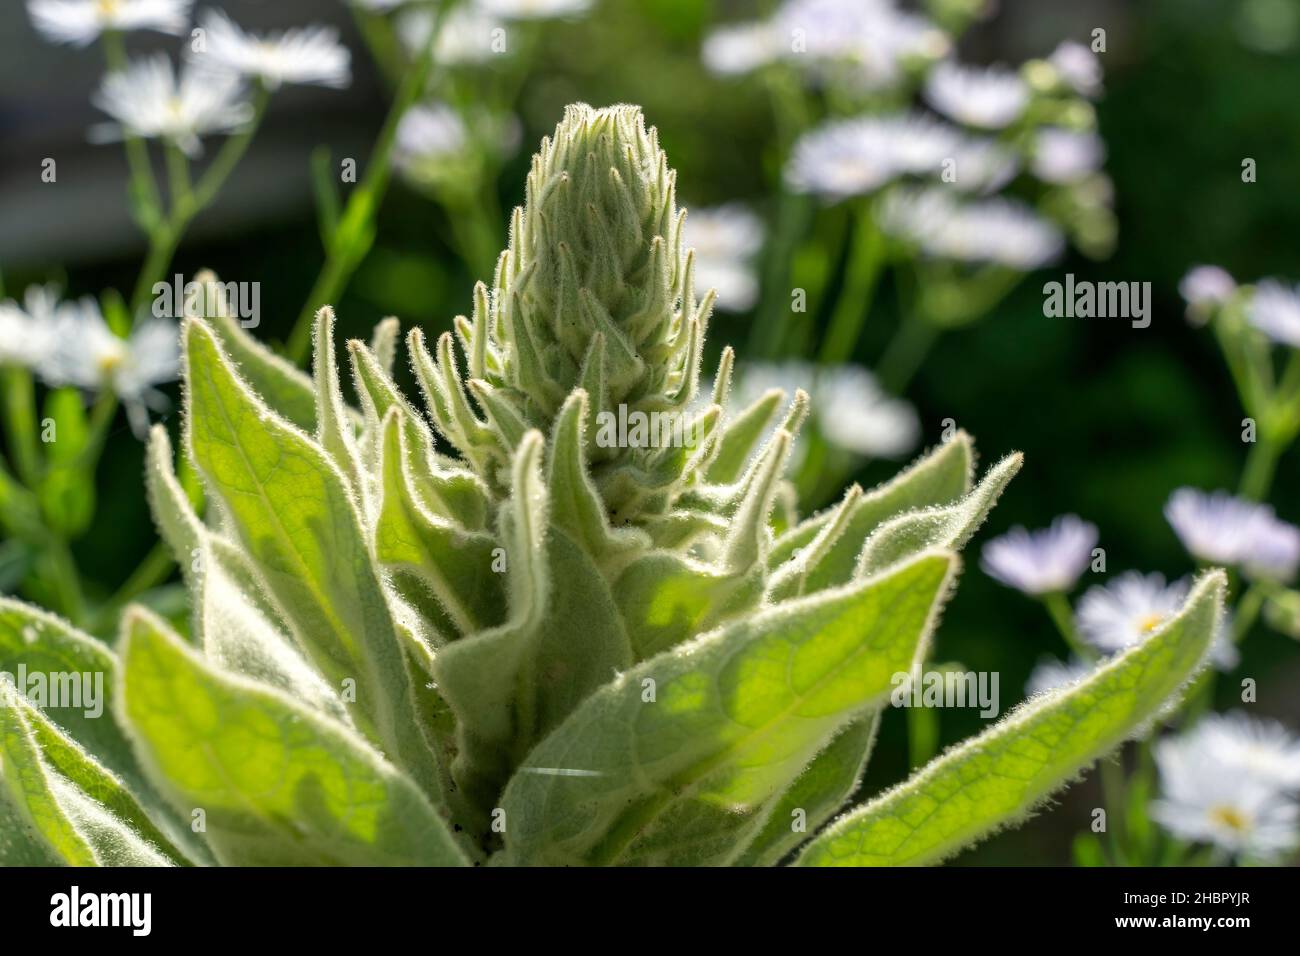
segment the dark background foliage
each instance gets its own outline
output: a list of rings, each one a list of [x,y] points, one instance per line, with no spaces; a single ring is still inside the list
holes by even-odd
[[[1028,279],[994,316],[942,339],[907,394],[920,410],[929,444],[949,417],[974,434],[987,463],[1015,448],[1026,453],[1026,466],[968,552],[966,572],[939,634],[936,658],[1001,674],[1002,707],[1011,707],[1037,658],[1064,653],[1043,610],[983,576],[976,563],[980,542],[1016,523],[1042,527],[1057,513],[1073,511],[1098,524],[1110,574],[1133,568],[1179,577],[1192,569],[1160,510],[1177,485],[1234,488],[1244,457],[1240,408],[1212,339],[1184,322],[1176,282],[1192,263],[1217,262],[1246,282],[1270,274],[1300,278],[1293,243],[1300,226],[1300,57],[1296,34],[1300,0],[1273,0],[1252,6],[1274,12],[1267,28],[1250,31],[1247,6],[1232,0],[1016,1],[963,38],[962,55],[977,61],[1016,61],[1047,54],[1061,38],[1087,39],[1094,26],[1107,29],[1106,94],[1098,108],[1120,224],[1118,249],[1100,264],[1073,258]],[[602,0],[588,19],[547,25],[540,57],[519,99],[524,145],[499,180],[502,207],[520,202],[529,152],[570,101],[637,102],[659,128],[688,204],[743,199],[770,216],[773,130],[767,97],[753,84],[712,79],[699,63],[700,38],[710,23],[754,16],[752,4],[702,0]],[[99,118],[87,100],[103,69],[96,52],[50,47],[35,37],[18,0],[6,0],[0,16],[0,265],[10,296],[32,281],[58,279],[75,295],[131,287],[144,242],[127,217],[122,151],[85,143],[85,129]],[[200,218],[176,257],[175,273],[211,267],[225,280],[261,282],[263,339],[285,336],[319,267],[321,255],[308,180],[309,153],[318,143],[362,163],[387,105],[386,92],[341,2],[230,0],[222,6],[250,29],[320,20],[337,23],[354,53],[354,83],[348,91],[286,90],[216,206]],[[436,208],[396,182],[381,215],[379,242],[337,306],[343,335],[363,335],[387,313],[438,332],[468,306],[472,280],[449,249],[446,223]],[[75,552],[93,585],[110,592],[153,544],[153,532],[141,488],[141,449],[122,421],[99,472],[100,511]],[[1155,319],[1146,330],[1115,321],[1043,318],[1041,285],[1068,272],[1082,278],[1152,282]],[[960,858],[971,863],[1060,863],[1099,799],[1092,779],[1064,794],[1060,807]],[[1231,706],[1241,677],[1259,680],[1260,711],[1300,726],[1300,658],[1292,641],[1258,626],[1245,643],[1242,667],[1219,685],[1220,707]],[[865,789],[887,786],[907,770],[903,715],[890,713]],[[1300,520],[1300,462],[1294,454],[1282,461],[1272,498],[1283,518]],[[855,357],[870,366],[897,320],[887,295],[878,304]],[[745,340],[749,316],[723,316],[712,328],[714,347]],[[980,728],[973,711],[943,713],[943,742],[949,744]],[[134,34],[131,49],[176,49],[173,39]],[[58,183],[39,181],[44,157],[58,160]],[[888,477],[893,467],[877,462],[862,477],[870,484]],[[1257,161],[1258,183],[1241,182],[1241,161]]]

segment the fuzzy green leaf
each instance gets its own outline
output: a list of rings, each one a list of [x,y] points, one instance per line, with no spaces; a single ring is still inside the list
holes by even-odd
[[[159,830],[120,779],[107,770],[10,687],[0,683],[0,765],[3,769],[0,801],[4,790],[30,829],[62,862],[76,866],[154,866],[188,862],[184,854]]]
[[[91,690],[102,689],[102,698],[92,703],[83,696],[80,706],[46,708],[46,715],[65,732],[112,770],[132,782],[140,779],[129,742],[112,718],[112,698],[116,691],[117,659],[103,644],[49,613],[12,599],[0,597],[0,672],[17,677],[21,665],[28,674],[38,674],[48,681],[50,675],[73,675],[83,678]]]
[[[682,648],[644,662],[598,691],[531,753],[506,790],[507,847],[515,863],[599,863],[694,864],[719,861],[742,849],[741,834],[761,820],[761,809],[802,771],[831,735],[886,696],[895,673],[910,670],[924,653],[928,633],[958,561],[954,554],[934,552],[878,578],[783,606],[726,626]]]
[[[850,580],[865,540],[882,523],[897,515],[911,510],[951,504],[970,491],[972,482],[973,452],[969,435],[959,431],[952,439],[941,445],[890,481],[862,495],[853,506],[843,529],[825,555],[804,578],[804,593],[812,593],[827,587],[837,586]],[[830,508],[807,520],[780,537],[774,545],[768,559],[768,566],[774,569],[795,557],[795,553],[809,545],[834,515],[836,509]]]
[[[357,505],[341,472],[309,437],[270,411],[242,382],[206,326],[192,319],[186,325],[184,340],[187,393],[187,431],[193,459],[223,502],[244,546],[325,681],[338,688],[355,685],[358,709],[353,718],[385,747],[393,749],[393,758],[424,780],[434,781],[433,755],[420,731],[406,655],[392,620],[363,531]]]
[[[440,648],[433,663],[437,685],[460,719],[461,754],[454,770],[481,809],[490,808],[511,771],[532,745],[615,672],[632,664],[631,650],[610,590],[590,557],[560,528],[549,526],[548,492],[541,478],[542,435],[532,431],[519,446],[513,470],[514,498],[501,516],[510,588],[510,617],[502,626]]]
[[[897,562],[907,560],[926,548],[945,548],[960,549],[984,520],[1010,481],[1019,470],[1024,458],[1018,453],[1007,456],[989,470],[980,484],[967,495],[954,504],[907,513],[883,524],[869,537],[858,558],[855,575],[861,577],[876,573]]]
[[[220,342],[223,350],[239,368],[241,377],[259,394],[269,407],[301,429],[313,433],[317,424],[316,396],[312,380],[291,364],[265,347],[240,326],[239,321],[227,316],[210,316],[210,327]]]
[[[430,590],[461,636],[499,624],[505,607],[502,575],[493,570],[495,538],[483,532],[470,532],[428,513],[412,491],[412,480],[405,467],[408,457],[398,411],[386,415],[382,427],[382,502],[375,530],[376,558],[392,573],[412,576]]]
[[[728,574],[669,551],[653,551],[636,560],[619,576],[614,588],[615,597],[624,617],[630,641],[637,661],[652,657],[708,630],[729,611],[755,606],[761,598],[761,578],[757,573]]]
[[[735,864],[752,866],[775,865],[837,813],[852,796],[860,783],[874,744],[881,714],[877,713],[853,721],[820,752],[775,803],[765,823]],[[801,828],[795,829],[796,818]]]
[[[122,711],[134,734],[143,762],[180,811],[188,815],[201,809],[209,841],[223,863],[233,865],[461,865],[466,862],[445,824],[416,785],[349,729],[305,708],[281,692],[214,669],[148,613],[134,608],[125,619],[121,650],[124,669]]]
[[[917,865],[939,861],[1001,826],[1017,821],[1080,771],[1130,737],[1140,734],[1170,703],[1203,664],[1220,615],[1226,582],[1223,572],[1212,572],[1197,583],[1181,611],[1141,644],[1113,658],[1081,682],[1034,698],[991,728],[938,758],[908,781],[842,818],[807,847],[797,864],[820,866]]]

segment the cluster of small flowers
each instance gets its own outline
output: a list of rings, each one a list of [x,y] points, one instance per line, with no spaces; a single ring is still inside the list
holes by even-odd
[[[201,136],[231,133],[243,127],[254,116],[247,83],[251,81],[271,91],[287,83],[343,88],[350,84],[350,55],[333,28],[318,26],[289,29],[258,37],[243,30],[217,9],[203,12],[185,50],[184,66],[178,71],[165,53],[141,57],[106,75],[92,101],[114,120],[91,129],[92,138],[101,142],[126,137],[165,140],[191,156],[199,154]],[[52,42],[85,47],[106,33],[147,30],[182,36],[189,26],[193,0],[28,0],[28,11],[37,30]]]
[[[833,446],[857,457],[899,459],[915,447],[920,437],[919,416],[907,401],[888,395],[869,371],[858,365],[821,366],[805,361],[786,361],[777,363],[755,362],[742,366],[737,387],[736,401],[741,408],[776,387],[791,395],[800,388],[813,397],[812,417],[818,434]]]
[[[1151,817],[1173,834],[1185,840],[1208,844],[1245,862],[1271,862],[1300,845],[1300,805],[1296,800],[1300,787],[1300,742],[1281,724],[1236,713],[1206,716],[1185,733],[1160,740],[1154,750],[1160,783],[1160,797],[1151,804]]]
[[[1188,305],[1187,316],[1195,324],[1203,324],[1231,303],[1243,303],[1245,316],[1250,325],[1275,343],[1294,348],[1300,348],[1300,285],[1291,286],[1278,279],[1265,279],[1252,286],[1239,286],[1229,273],[1217,266],[1203,265],[1194,268],[1187,273],[1180,284],[1180,292]]]
[[[890,190],[879,216],[882,229],[932,258],[963,263],[993,263],[1024,272],[1059,257],[1068,231],[1085,251],[1105,249],[1112,231],[1110,180],[1100,171],[1106,148],[1095,131],[1089,100],[1100,95],[1102,71],[1098,58],[1086,45],[1064,42],[1045,60],[1030,61],[1020,69],[966,66],[951,58],[951,40],[936,26],[886,0],[787,0],[769,20],[719,28],[706,39],[704,61],[716,73],[731,76],[781,64],[804,70],[819,84],[848,83],[853,93],[901,89],[907,80],[922,75],[921,94],[935,114],[918,110],[832,119],[799,139],[785,173],[790,188],[831,202],[876,194],[897,182],[922,179],[929,185]],[[1051,204],[1062,222],[1054,222],[1020,200],[988,198],[1025,171],[1061,195]],[[1051,108],[1035,110],[1036,97],[1047,97]]]
[[[1222,491],[1207,493],[1191,488],[1180,488],[1173,493],[1165,507],[1165,516],[1187,551],[1200,561],[1241,569],[1248,577],[1285,583],[1294,579],[1300,562],[1300,528],[1277,518],[1272,506],[1244,500]]]
[[[489,150],[502,159],[514,154],[522,139],[521,123],[514,115],[494,113],[480,102],[459,107],[432,97],[404,113],[396,135],[394,162],[401,174],[418,186],[442,187],[474,182],[472,166],[477,150]],[[467,68],[487,62],[492,56],[513,54],[514,47],[507,33],[507,22],[577,16],[590,10],[592,0],[467,0],[448,11],[441,21],[433,50],[435,62],[448,67]],[[412,58],[420,55],[428,44],[436,22],[434,10],[402,0],[352,0],[358,6],[380,14],[402,7],[394,21],[400,42]]]
[[[73,386],[92,391],[110,391],[123,402],[135,433],[143,438],[148,430],[147,410],[164,411],[168,400],[156,387],[176,379],[180,367],[177,325],[170,319],[150,318],[137,326],[127,339],[114,334],[93,298],[61,302],[54,287],[34,286],[27,288],[22,306],[13,300],[0,301],[0,364],[27,368],[52,387]]]
[[[1070,593],[1091,564],[1098,539],[1097,527],[1072,514],[1059,517],[1048,528],[1030,531],[1020,526],[985,544],[980,565],[985,573],[999,582],[1031,596],[1043,598]],[[1110,656],[1144,641],[1182,605],[1190,586],[1186,579],[1168,583],[1162,575],[1127,571],[1104,584],[1090,587],[1080,600],[1072,624],[1080,640],[1098,657]],[[1066,664],[1051,658],[1039,664],[1030,677],[1026,689],[1031,696],[1073,683],[1091,672],[1096,662],[1073,659]],[[1231,670],[1239,661],[1228,618],[1224,615],[1211,650],[1213,664],[1223,670]]]
[[[861,91],[880,91],[895,87],[910,69],[944,56],[952,45],[949,37],[926,18],[901,10],[890,0],[786,0],[769,19],[723,26],[713,31],[706,39],[702,54],[707,67],[720,75],[742,75],[778,63],[809,71],[818,82],[846,82]]]

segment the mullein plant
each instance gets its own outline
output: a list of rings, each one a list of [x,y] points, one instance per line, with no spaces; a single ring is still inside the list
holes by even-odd
[[[1175,611],[1080,682],[1031,701],[890,790],[837,817],[856,792],[895,679],[922,669],[961,566],[958,553],[1022,463],[1018,454],[1001,459],[976,483],[972,439],[959,432],[878,489],[851,487],[837,505],[799,521],[782,476],[809,397],[773,392],[740,409],[729,400],[733,353],[724,349],[712,390],[700,395],[701,359],[713,295],[697,291],[672,169],[637,108],[573,106],[539,149],[490,287],[477,286],[472,313],[431,344],[417,327],[404,340],[424,401],[423,414],[393,383],[398,325],[382,322],[370,343],[347,342],[347,362],[360,407],[345,403],[329,308],[317,313],[310,379],[263,349],[217,304],[183,323],[184,445],[207,496],[202,519],[176,475],[167,431],[156,425],[148,447],[147,484],[160,532],[176,552],[193,601],[184,635],[143,607],[129,608],[112,650],[44,611],[9,599],[0,603],[0,672],[106,674],[104,717],[34,703],[28,686],[0,680],[0,858],[9,863],[134,864],[883,865],[937,862],[1026,814],[1107,751],[1152,725],[1205,664],[1222,605],[1224,573],[1204,572]],[[609,416],[685,415],[689,440],[663,446],[610,439]]]

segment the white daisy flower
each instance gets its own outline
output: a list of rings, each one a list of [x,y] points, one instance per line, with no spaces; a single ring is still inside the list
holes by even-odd
[[[796,143],[787,173],[787,179],[796,191],[816,194],[829,201],[872,193],[896,177],[906,173],[939,173],[944,160],[954,156],[963,143],[960,132],[925,115],[909,114],[889,117],[867,117],[831,122],[806,134]]]
[[[812,393],[817,367],[814,363],[804,360],[788,360],[779,362],[761,361],[745,362],[738,367],[731,400],[737,410],[746,407],[772,389],[781,389],[791,398],[797,389]]]
[[[199,24],[205,34],[203,47],[197,50],[191,47],[187,55],[192,62],[214,72],[259,79],[270,89],[275,90],[284,83],[318,85],[341,89],[350,84],[350,51],[340,43],[336,28],[316,25],[273,32],[264,36],[249,34],[233,22],[223,11],[207,10]]]
[[[554,18],[578,15],[587,12],[592,4],[592,0],[476,0],[477,5],[490,14],[503,18],[520,20]]]
[[[1234,295],[1237,289],[1237,283],[1227,271],[1217,266],[1203,265],[1192,268],[1179,283],[1179,292],[1188,304],[1188,318],[1201,325],[1208,320],[1213,309],[1222,304]]]
[[[1095,665],[1072,657],[1067,663],[1053,658],[1046,658],[1037,663],[1025,684],[1025,693],[1027,697],[1032,697],[1072,685],[1089,676],[1095,669]]]
[[[412,107],[403,115],[396,134],[394,148],[394,160],[400,166],[410,166],[421,161],[438,159],[461,152],[468,143],[468,132],[462,119],[455,110],[443,103],[429,103]]]
[[[378,13],[384,13],[415,1],[413,0],[347,0],[354,6],[363,9]]]
[[[86,47],[106,31],[150,30],[175,35],[183,34],[188,24],[192,0],[28,0],[27,6],[34,28],[52,42]]]
[[[1101,138],[1092,132],[1084,132],[1048,127],[1039,132],[1034,141],[1032,167],[1033,172],[1039,179],[1049,183],[1070,183],[1083,178],[1099,169],[1105,157],[1105,147]]]
[[[1178,838],[1215,845],[1233,855],[1250,860],[1268,861],[1296,848],[1300,806],[1274,784],[1252,772],[1244,772],[1240,763],[1225,759],[1222,742],[1212,744],[1213,736],[1195,729],[1186,735],[1162,739],[1154,748],[1162,796],[1151,804],[1151,817]]]
[[[721,26],[710,32],[703,42],[701,53],[704,64],[713,73],[724,76],[744,75],[780,60],[785,52],[784,38],[770,22],[749,22]]]
[[[1082,639],[1106,654],[1114,653],[1141,643],[1180,609],[1189,591],[1189,583],[1184,579],[1167,584],[1163,575],[1154,573],[1144,575],[1134,570],[1117,576],[1105,585],[1094,585],[1084,594],[1078,605],[1075,623]],[[1211,646],[1211,659],[1220,670],[1231,670],[1236,664],[1238,655],[1226,620],[1221,619]]]
[[[842,75],[863,90],[879,90],[896,84],[904,75],[904,68],[908,61],[934,61],[947,54],[951,46],[948,36],[923,17],[900,10],[891,0],[787,0],[771,21],[783,56],[794,65],[806,64],[815,73]]]
[[[994,263],[1022,271],[1031,271],[1057,258],[1064,249],[1064,238],[1059,229],[1027,206],[1014,200],[995,198],[962,204],[937,189],[897,189],[885,197],[880,209],[879,224],[886,233],[915,244],[926,254],[938,258],[969,263]]]
[[[471,3],[452,8],[445,16],[435,44],[434,62],[447,65],[467,65],[483,62],[499,52],[495,46],[505,30],[504,22]],[[399,14],[397,29],[399,38],[410,54],[416,57],[423,52],[434,24],[434,12],[422,6]],[[507,44],[499,53],[507,53],[514,48]]]
[[[1278,721],[1251,717],[1239,710],[1226,714],[1212,714],[1199,721],[1192,733],[1220,763],[1243,771],[1285,790],[1300,790],[1300,740]]]
[[[45,377],[52,386],[70,385],[93,391],[110,390],[123,402],[136,435],[143,438],[148,432],[147,408],[160,411],[167,409],[167,399],[154,387],[176,380],[180,367],[178,326],[174,320],[150,318],[140,323],[126,340],[112,333],[93,299],[83,299],[61,317],[59,325],[59,344],[46,369]]]
[[[694,265],[697,288],[714,288],[717,292],[716,306],[724,310],[742,312],[752,307],[758,298],[759,284],[753,261],[763,242],[764,230],[761,218],[736,202],[713,208],[692,208],[687,216],[685,230],[685,244],[694,250]]]
[[[821,366],[801,361],[745,363],[736,384],[735,400],[738,408],[743,408],[775,387],[783,390],[788,398],[801,388],[812,397],[814,417],[820,434],[834,446],[864,457],[899,458],[915,447],[920,432],[919,417],[909,403],[884,393],[870,372],[857,365]]]
[[[823,436],[834,445],[863,457],[897,459],[911,451],[918,442],[920,431],[919,416],[908,402],[885,393],[870,372],[856,364],[820,368],[813,394],[818,425]]]
[[[1048,62],[1054,67],[1063,81],[1079,95],[1089,98],[1095,98],[1101,93],[1103,72],[1099,58],[1089,47],[1075,41],[1063,41],[1048,58]]]
[[[1300,564],[1300,528],[1277,518],[1269,507],[1260,509],[1252,521],[1247,546],[1242,558],[1243,571],[1251,578],[1288,582],[1294,579]]]
[[[48,366],[59,340],[58,330],[60,321],[69,306],[59,302],[57,289],[53,286],[31,285],[26,290],[21,308],[13,299],[0,302],[0,365],[16,365],[40,373]]]
[[[90,130],[92,141],[120,140],[125,135],[169,140],[190,156],[201,153],[200,136],[207,134],[233,132],[252,118],[252,106],[242,99],[242,85],[237,77],[229,75],[206,75],[185,67],[177,79],[170,61],[163,53],[133,61],[123,70],[109,73],[92,99],[93,103],[116,120],[117,124],[100,124]]]
[[[1013,179],[1019,171],[1019,159],[1012,151],[990,139],[967,137],[960,142],[950,158],[954,161],[952,185],[962,192],[986,195],[996,192]]]
[[[924,91],[925,99],[938,111],[965,125],[986,129],[1002,129],[1014,122],[1022,115],[1030,100],[1030,88],[1016,72],[1004,67],[964,67],[950,60],[937,65],[929,74]]]
[[[1248,318],[1251,324],[1276,342],[1293,347],[1300,347],[1300,286],[1291,288],[1278,281],[1269,279],[1258,283],[1248,308]]]
[[[1075,515],[1064,515],[1055,519],[1050,527],[1031,532],[1019,526],[985,544],[982,553],[981,567],[985,573],[1007,586],[1033,596],[1070,591],[1088,567],[1098,539],[1097,527]]]
[[[1175,490],[1165,505],[1164,515],[1186,549],[1194,557],[1203,561],[1231,566],[1241,563],[1249,558],[1260,521],[1273,515],[1270,507],[1235,497],[1221,490],[1208,494],[1197,489],[1186,487]]]

